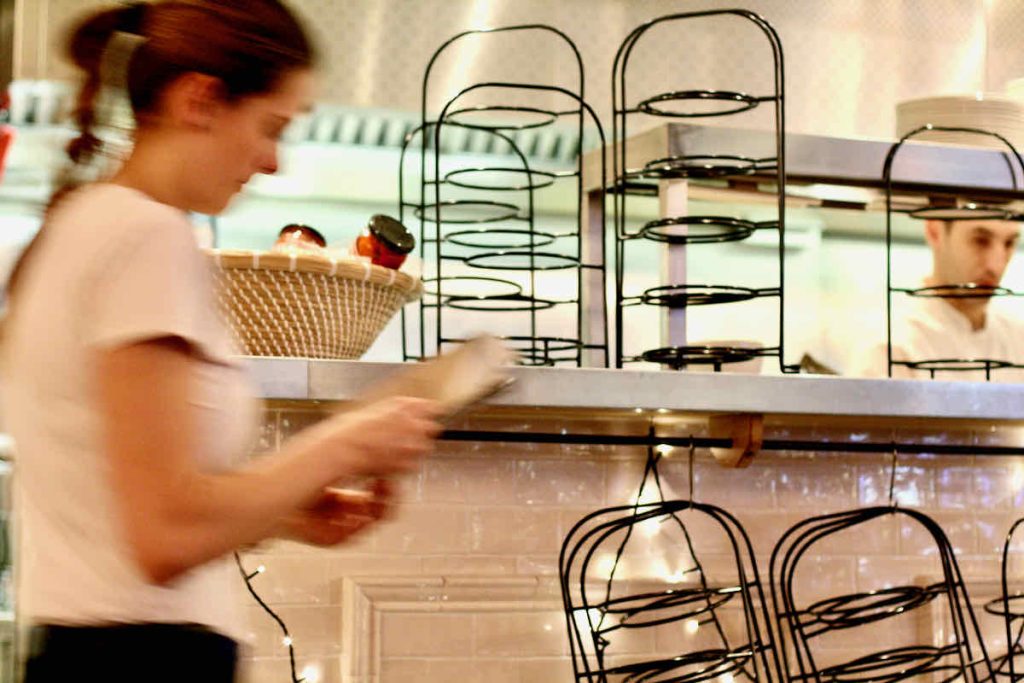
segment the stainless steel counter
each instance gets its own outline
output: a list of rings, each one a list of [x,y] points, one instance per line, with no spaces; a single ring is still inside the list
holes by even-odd
[[[905,192],[981,195],[997,198],[1021,200],[1024,195],[1015,188],[1006,154],[999,150],[945,145],[915,141],[906,144],[897,158],[893,169],[894,187]],[[789,182],[872,188],[883,188],[882,175],[884,160],[894,140],[839,138],[816,135],[786,133],[786,175]],[[775,135],[768,131],[669,123],[631,137],[628,142],[627,168],[639,168],[653,159],[692,154],[737,154],[755,157],[771,157],[775,155]],[[596,155],[592,152],[586,158],[587,186],[593,188],[599,176],[595,171]]]
[[[811,376],[781,376],[561,368],[513,368],[514,385],[451,424],[446,438],[467,441],[502,441],[626,445],[651,443],[650,428],[656,430],[658,443],[679,445],[692,442],[721,449],[743,442],[764,450],[887,452],[897,446],[900,452],[995,455],[1024,455],[1024,385],[933,381],[877,380]],[[356,398],[368,385],[404,367],[399,363],[252,358],[247,360],[262,396],[272,403],[344,402]]]
[[[534,407],[596,411],[664,410],[674,412],[718,413],[753,413],[776,415],[961,420],[985,420],[1024,424],[1024,385],[933,381],[877,380],[811,376],[763,376],[721,373],[676,372],[559,368],[514,368],[510,371],[516,381],[511,387],[486,403],[493,407]],[[247,361],[258,384],[261,396],[268,399],[312,401],[351,401],[369,384],[404,366],[399,363],[252,358]]]

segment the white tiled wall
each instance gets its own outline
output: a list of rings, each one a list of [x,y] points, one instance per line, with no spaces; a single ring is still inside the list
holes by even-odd
[[[442,443],[436,454],[402,484],[403,498],[393,519],[348,546],[323,551],[281,541],[246,555],[248,565],[264,564],[268,571],[255,580],[258,590],[289,624],[301,668],[315,667],[324,681],[441,683],[451,681],[536,683],[571,680],[566,629],[557,590],[557,558],[562,538],[580,517],[600,507],[635,501],[646,454],[635,448]],[[763,572],[774,543],[788,527],[809,515],[888,502],[889,457],[884,455],[762,454],[748,470],[723,470],[704,452],[698,451],[695,469],[695,498],[733,511],[750,535]],[[898,503],[930,513],[946,529],[977,602],[994,595],[1003,538],[1013,520],[1024,513],[1024,458],[901,456],[895,486]],[[905,583],[936,574],[935,556],[917,527],[886,517],[850,537],[818,548],[800,580],[801,599]],[[246,662],[246,680],[255,683],[288,681],[286,652],[276,625],[252,603],[248,609],[255,646]],[[908,620],[850,633],[826,649],[829,657],[840,658],[864,648],[917,639],[920,621]],[[314,413],[270,411],[266,446],[273,449],[277,437],[317,418]],[[725,545],[694,525],[695,542],[709,573],[728,565]],[[673,454],[660,469],[668,495],[686,496],[688,489],[687,459]],[[651,641],[632,640],[624,652],[664,651],[666,634]],[[996,650],[1000,624],[977,609]],[[813,425],[825,438],[842,439],[843,434]],[[667,536],[649,541],[672,552]]]

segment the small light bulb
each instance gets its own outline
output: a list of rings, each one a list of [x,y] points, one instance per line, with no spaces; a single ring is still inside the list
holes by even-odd
[[[670,455],[673,451],[673,447],[669,445],[665,444],[661,444],[655,447],[655,451],[660,455],[666,457]]]
[[[653,538],[659,534],[661,526],[660,520],[656,519],[650,519],[639,523],[638,528],[643,535],[648,538]]]
[[[636,408],[635,407],[634,412],[639,414],[644,412],[642,408]]]
[[[699,629],[700,625],[698,620],[694,618],[695,619],[690,619],[685,622],[685,629],[688,634],[692,635],[697,633]]]
[[[321,670],[318,665],[310,664],[303,668],[299,677],[307,683],[318,683],[321,679]]]
[[[282,641],[284,646],[286,647],[290,647],[291,646],[293,641],[290,637],[284,637]]]
[[[688,573],[682,570],[677,570],[673,572],[665,570],[664,575],[664,579],[671,584],[678,584],[687,582],[689,579]]]
[[[617,562],[615,557],[611,555],[604,555],[598,561],[595,570],[596,575],[600,578],[605,579],[611,578],[615,571]]]
[[[260,574],[265,573],[266,569],[265,565],[262,565],[262,564],[257,567],[256,572]]]

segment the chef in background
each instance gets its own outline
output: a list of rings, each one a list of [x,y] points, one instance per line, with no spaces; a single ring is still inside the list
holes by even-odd
[[[892,361],[959,360],[995,360],[1024,365],[1024,321],[1008,315],[990,305],[992,297],[980,292],[980,296],[962,297],[913,296],[904,298],[907,305],[894,305],[892,323]],[[923,287],[938,287],[971,283],[981,288],[998,287],[1017,246],[1020,234],[1020,223],[1008,220],[930,220],[925,222],[925,236],[933,257],[933,270],[923,283]],[[883,342],[872,347],[857,366],[854,375],[865,377],[888,377],[887,345]],[[950,380],[985,381],[985,370],[959,371],[940,371],[935,374],[935,379]],[[1024,370],[1012,368],[991,371],[991,381],[1024,382]],[[906,379],[928,379],[931,373],[894,364],[891,377]],[[967,293],[967,289],[949,289],[948,294]]]

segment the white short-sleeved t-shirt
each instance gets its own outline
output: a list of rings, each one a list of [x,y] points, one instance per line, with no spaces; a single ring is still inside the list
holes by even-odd
[[[258,405],[242,368],[233,360],[230,336],[215,312],[209,269],[196,244],[191,224],[183,213],[134,190],[114,184],[96,184],[79,189],[58,204],[19,287],[18,296],[5,329],[3,386],[6,424],[16,442],[15,513],[21,539],[17,562],[19,612],[31,623],[88,624],[111,622],[201,623],[238,640],[243,639],[239,574],[229,556],[193,569],[166,586],[149,584],[130,556],[112,496],[108,462],[102,450],[95,375],[97,351],[144,340],[172,336],[185,339],[197,352],[192,400],[200,447],[194,455],[197,465],[208,473],[229,469],[245,456],[255,437]]]
[[[915,361],[961,359],[979,359],[1003,361],[1015,364],[1024,364],[1024,322],[1006,315],[990,304],[986,316],[985,326],[975,331],[967,317],[942,298],[919,298],[912,302],[906,315],[893,321],[893,359],[899,361]],[[865,377],[886,377],[888,373],[888,358],[886,344],[879,344],[872,347],[861,359],[853,375]],[[934,378],[946,381],[986,381],[984,370],[938,371]],[[990,382],[1024,383],[1024,370],[1013,368],[991,370]],[[894,365],[892,377],[902,379],[929,379],[929,371],[911,369],[901,365]]]

